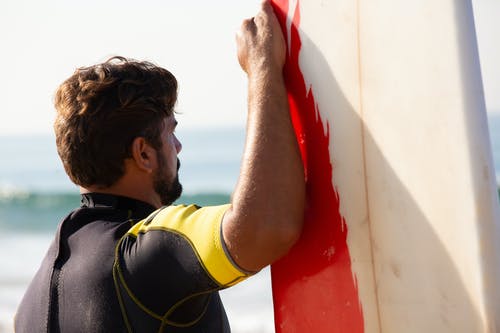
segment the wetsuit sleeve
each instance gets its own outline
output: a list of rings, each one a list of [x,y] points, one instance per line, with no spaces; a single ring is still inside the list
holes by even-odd
[[[223,308],[217,291],[235,284],[245,279],[251,274],[239,268],[232,260],[225,248],[221,230],[222,219],[229,205],[202,208],[193,205],[189,206],[170,206],[156,211],[146,219],[135,224],[121,239],[116,247],[113,274],[116,292],[126,326],[132,331],[136,330],[156,332],[162,327],[191,327],[193,332],[208,331],[206,327],[215,323],[219,328],[212,331],[222,331],[220,324],[226,322]]]
[[[239,268],[232,260],[225,248],[221,230],[222,219],[229,205],[202,208],[193,205],[189,206],[171,206],[158,210],[145,219],[132,226],[116,246],[113,275],[116,292],[126,326],[141,331],[161,331],[160,327],[190,327],[195,331],[205,331],[206,325],[218,324],[226,322],[222,305],[217,291],[235,284],[245,279],[251,274]]]
[[[149,218],[135,225],[128,233],[134,235],[145,234],[154,230],[161,230],[179,235],[189,243],[193,252],[196,256],[206,272],[218,284],[222,287],[226,287],[231,286],[241,281],[252,273],[243,270],[232,260],[226,248],[222,235],[222,230],[221,226],[223,217],[230,205],[214,206],[201,208],[194,205],[187,206],[181,205],[179,206],[170,206],[152,214]]]

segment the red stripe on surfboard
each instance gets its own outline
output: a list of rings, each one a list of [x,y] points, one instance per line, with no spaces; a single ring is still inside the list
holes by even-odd
[[[298,63],[301,42],[298,30],[300,19],[298,3],[292,22],[289,50],[284,72],[293,123],[300,147],[305,168],[306,180],[307,202],[305,216],[305,224],[301,238],[286,256],[271,266],[276,332],[316,332],[341,332],[358,333],[364,331],[364,321],[355,278],[351,268],[351,260],[347,242],[347,226],[339,211],[339,198],[332,184],[332,168],[329,151],[329,125],[326,133],[311,89],[307,88]],[[286,37],[286,18],[289,5],[287,0],[274,0],[273,5]]]

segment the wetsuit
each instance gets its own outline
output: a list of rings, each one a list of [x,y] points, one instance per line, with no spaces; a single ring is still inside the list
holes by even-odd
[[[227,318],[217,291],[240,281],[249,275],[233,263],[225,248],[221,233],[222,216],[229,206],[204,207],[190,206],[171,206],[156,210],[148,204],[128,198],[101,194],[84,194],[82,198],[82,205],[63,220],[39,270],[30,285],[19,307],[15,321],[16,332],[70,332],[230,332]]]

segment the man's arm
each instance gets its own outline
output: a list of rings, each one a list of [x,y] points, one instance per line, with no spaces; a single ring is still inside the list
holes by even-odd
[[[239,180],[233,195],[232,205],[223,218],[223,236],[228,249],[232,257],[241,268],[251,271],[257,271],[273,262],[286,253],[299,237],[302,228],[305,194],[304,172],[298,146],[290,118],[286,92],[282,74],[286,51],[286,45],[279,25],[269,1],[264,1],[261,10],[254,19],[245,20],[237,37],[239,63],[248,76],[248,103],[247,136]]]

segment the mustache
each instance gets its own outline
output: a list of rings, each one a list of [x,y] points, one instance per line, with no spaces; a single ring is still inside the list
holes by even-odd
[[[179,159],[177,157],[177,171],[180,169],[181,163]]]

